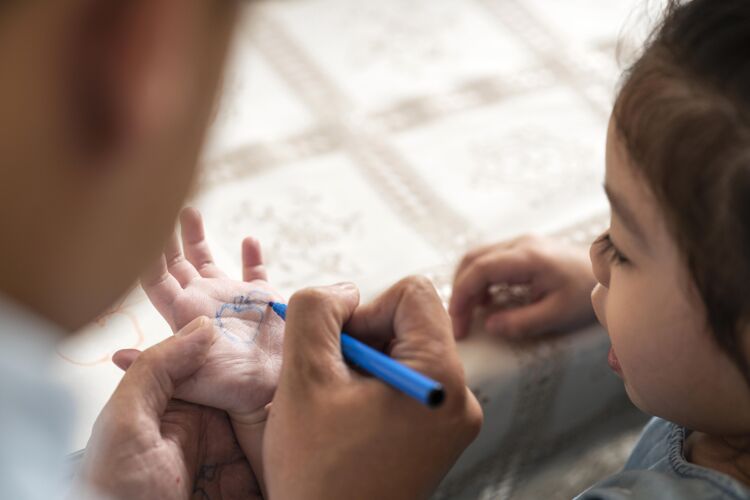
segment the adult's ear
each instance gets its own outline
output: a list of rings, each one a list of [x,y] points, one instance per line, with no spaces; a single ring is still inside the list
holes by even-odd
[[[99,156],[120,152],[138,141],[168,129],[180,118],[191,98],[191,81],[189,77],[191,20],[196,18],[195,2],[180,0],[82,0],[78,3],[80,24],[71,26],[66,60],[70,61],[65,77],[68,81],[70,113],[74,120],[73,130],[84,153]]]

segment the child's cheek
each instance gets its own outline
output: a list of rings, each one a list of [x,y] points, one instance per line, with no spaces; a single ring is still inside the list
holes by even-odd
[[[616,357],[617,357],[626,391],[633,404],[646,413],[655,414],[659,409],[653,405],[659,400],[659,389],[650,384],[649,380],[653,374],[652,368],[659,357],[648,337],[654,325],[648,324],[653,317],[654,309],[658,309],[637,276],[624,274],[619,271],[612,273],[609,288],[598,284],[592,293],[592,302],[597,318],[607,331]]]
[[[651,347],[645,337],[650,328],[646,321],[650,313],[649,309],[652,304],[641,302],[642,295],[635,283],[619,277],[613,277],[610,288],[602,295],[603,299],[602,316],[607,321],[601,321],[607,330],[611,340],[612,346],[622,368],[626,381],[633,382],[632,378],[638,378],[636,372],[641,371],[651,355]],[[595,293],[593,297],[594,302],[600,300]]]
[[[680,337],[673,334],[678,327],[675,309],[667,298],[673,295],[665,284],[648,279],[648,275],[633,273],[622,278],[610,291],[607,308],[609,330],[612,343],[622,369],[627,391],[633,403],[646,413],[658,415],[664,415],[665,407],[675,386],[675,351],[679,349]]]

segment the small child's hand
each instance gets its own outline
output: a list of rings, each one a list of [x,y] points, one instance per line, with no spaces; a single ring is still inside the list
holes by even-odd
[[[160,261],[142,277],[142,285],[150,300],[176,333],[198,316],[206,316],[212,319],[216,332],[205,365],[189,379],[181,384],[177,396],[191,402],[226,410],[234,418],[246,419],[252,415],[260,415],[271,400],[277,384],[281,363],[284,323],[269,308],[267,302],[284,300],[267,282],[259,245],[253,238],[244,239],[242,249],[243,281],[230,278],[214,264],[205,236],[200,213],[194,209],[185,209],[181,215],[183,255],[177,236],[173,235]]]
[[[521,306],[491,312],[485,321],[485,329],[492,333],[512,337],[539,334],[573,328],[594,320],[593,310],[590,299],[591,291],[596,283],[586,251],[553,239],[525,236],[514,240],[482,247],[468,253],[463,259],[456,272],[449,310],[452,318],[455,336],[460,339],[468,335],[473,316],[477,307],[489,304],[491,298],[490,289],[494,284],[528,285],[529,293],[527,302]]]
[[[171,238],[163,256],[141,279],[142,285],[150,300],[178,336],[181,329],[199,316],[207,316],[213,320],[214,338],[204,363],[190,378],[181,382],[175,393],[176,398],[226,411],[229,415],[236,438],[248,458],[260,486],[264,488],[262,461],[262,444],[268,406],[277,387],[281,366],[284,323],[269,307],[269,301],[284,301],[282,297],[268,284],[259,244],[256,240],[247,237],[242,243],[243,281],[231,279],[214,264],[205,236],[201,215],[196,209],[186,209],[181,213],[182,251],[176,234]],[[127,350],[116,353],[113,361],[122,368],[139,355],[138,351]]]

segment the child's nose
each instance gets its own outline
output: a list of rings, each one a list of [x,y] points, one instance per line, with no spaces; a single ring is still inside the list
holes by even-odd
[[[596,279],[603,287],[607,288],[609,287],[610,271],[609,266],[604,255],[597,248],[596,244],[592,244],[590,248],[589,254],[592,265],[593,272]]]
[[[607,330],[607,326],[605,312],[605,307],[607,289],[598,283],[592,291],[591,298],[592,306],[596,317],[600,324]]]

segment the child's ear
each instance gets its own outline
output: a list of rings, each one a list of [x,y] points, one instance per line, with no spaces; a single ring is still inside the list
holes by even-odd
[[[138,142],[169,128],[179,117],[189,96],[191,84],[188,71],[190,42],[188,21],[192,16],[187,12],[194,4],[180,0],[84,0],[79,7],[86,10],[80,18],[84,20],[70,36],[68,83],[70,93],[69,100],[79,144],[85,148],[84,154],[108,157],[125,149],[137,148]]]

